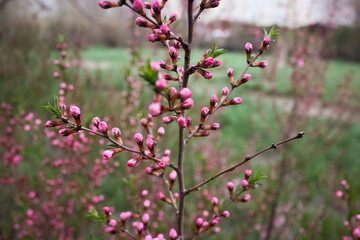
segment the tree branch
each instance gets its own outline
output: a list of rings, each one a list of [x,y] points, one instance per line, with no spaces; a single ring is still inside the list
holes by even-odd
[[[282,141],[277,143],[274,143],[268,147],[250,156],[251,155],[246,156],[243,161],[218,173],[212,177],[211,177],[195,186],[187,190],[186,190],[185,194],[187,195],[192,192],[201,189],[199,188],[211,181],[228,172],[230,172],[241,166],[252,159],[258,156],[271,149],[277,149],[277,147],[288,142],[298,139],[302,138],[305,133],[306,132],[299,132],[296,136]]]

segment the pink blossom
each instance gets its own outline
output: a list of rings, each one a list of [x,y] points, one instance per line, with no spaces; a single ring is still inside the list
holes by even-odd
[[[164,135],[165,133],[165,129],[162,127],[160,127],[157,132],[158,136],[160,136],[160,137]]]
[[[175,182],[177,175],[177,173],[174,169],[169,175],[169,177],[170,181]]]
[[[107,131],[108,127],[106,122],[105,121],[101,121],[98,126],[98,129],[103,133],[107,133]]]
[[[143,4],[141,0],[134,0],[133,2],[133,6],[134,10],[138,13],[142,13],[143,11]]]
[[[148,191],[147,190],[143,190],[141,194],[142,197],[146,197],[148,195]]]
[[[214,206],[217,206],[218,204],[218,198],[216,197],[212,197],[211,202]]]
[[[245,194],[245,196],[243,198],[244,201],[246,202],[250,201],[251,197],[251,195],[249,194]]]
[[[229,89],[226,87],[225,86],[222,90],[222,96],[225,97],[229,95]]]
[[[70,109],[71,114],[75,117],[79,117],[79,116],[81,113],[80,108],[79,108],[76,106],[71,106]]]
[[[248,186],[249,182],[246,180],[242,180],[242,182],[241,183],[244,188]]]
[[[157,80],[155,84],[156,84],[156,88],[160,91],[162,91],[166,88],[167,84],[167,81],[166,80],[162,78],[162,79]]]
[[[268,66],[268,61],[264,60],[264,61],[259,62],[259,66],[260,68],[264,68]]]
[[[151,203],[150,200],[146,199],[143,204],[144,204],[144,207],[149,208]]]
[[[169,235],[171,239],[176,239],[178,235],[177,234],[176,230],[173,228],[171,229],[170,230]]]
[[[185,118],[183,117],[179,117],[177,121],[179,126],[183,128],[186,128],[187,125],[186,124]]]
[[[164,25],[160,26],[160,29],[163,34],[168,35],[170,34],[170,29],[167,25]]]
[[[57,59],[53,61],[54,66],[55,65],[58,65],[59,63],[59,59],[58,61]]]
[[[92,123],[97,127],[99,126],[100,121],[101,121],[99,117],[95,117],[92,119]]]
[[[201,226],[203,223],[203,219],[200,217],[199,216],[196,220],[196,223],[198,227],[202,227]]]
[[[228,218],[230,215],[229,211],[224,211],[222,214],[223,217]]]
[[[104,160],[108,160],[112,157],[114,152],[112,151],[114,150],[107,150],[103,152],[103,158]]]
[[[122,212],[120,215],[120,220],[122,221],[126,221],[127,217],[128,216],[126,212]]]
[[[160,168],[165,168],[166,167],[166,163],[164,162],[159,162],[159,164],[158,164]]]
[[[158,102],[152,102],[154,103],[150,104],[149,108],[150,114],[154,117],[159,116],[161,113],[161,104]]]
[[[234,185],[232,182],[228,182],[227,184],[227,188],[231,191],[233,191]]]
[[[221,228],[219,227],[215,227],[214,229],[214,233],[219,233],[221,230]]]
[[[59,78],[60,76],[61,75],[57,72],[54,72],[53,75],[55,78]]]
[[[161,192],[158,193],[158,198],[161,200],[165,200],[166,199],[165,195]]]
[[[186,100],[181,104],[183,110],[184,109],[189,109],[193,107],[194,103],[194,101],[190,98]]]
[[[115,227],[117,223],[115,219],[111,219],[109,222],[109,225],[113,227]]]
[[[356,238],[360,238],[360,228],[355,228],[353,231],[353,236]]]
[[[241,99],[243,98],[235,97],[237,98],[233,98],[230,102],[230,104],[234,105],[241,104],[243,100]]]
[[[160,66],[158,62],[156,62],[152,61],[150,64],[151,67],[153,71],[159,71],[160,70]]]
[[[145,213],[142,217],[142,221],[146,224],[150,223],[149,222],[150,217],[149,214]]]
[[[271,38],[269,37],[265,37],[263,42],[264,42],[265,45],[269,45],[271,41]]]
[[[137,144],[139,145],[143,144],[143,137],[141,133],[136,133],[134,136],[134,138]]]
[[[336,192],[336,196],[340,198],[344,197],[343,196],[343,192],[339,190],[339,191]]]
[[[121,133],[120,129],[115,127],[116,128],[112,128],[112,133],[115,138],[121,137]]]
[[[251,51],[253,49],[253,45],[250,43],[248,41],[245,45],[246,52],[247,51]]]
[[[184,88],[180,90],[179,94],[179,98],[183,100],[185,100],[191,97],[192,96],[192,92],[191,90],[187,88]]]
[[[135,159],[130,159],[129,161],[128,159],[127,166],[130,167],[134,167],[136,164],[137,163]]]

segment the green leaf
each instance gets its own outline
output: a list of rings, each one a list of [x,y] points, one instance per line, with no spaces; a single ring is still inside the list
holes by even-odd
[[[105,223],[106,222],[105,217],[105,216],[99,213],[95,208],[91,208],[91,210],[86,216],[86,218],[90,221],[101,223]]]
[[[156,71],[152,70],[150,62],[150,59],[147,59],[144,66],[139,67],[140,75],[138,75],[151,85],[154,86],[155,86],[155,83],[158,79],[158,71]]]
[[[111,143],[106,145],[106,149],[115,149],[120,147],[116,145],[117,144]]]
[[[265,30],[267,29],[264,29],[264,33],[263,40],[266,36],[267,37],[271,38],[272,41],[275,41],[277,36],[279,35],[279,30],[277,30],[276,31],[275,26],[273,26],[270,31],[269,33]]]
[[[136,114],[136,118],[139,120],[143,119],[141,118],[145,118],[145,116],[144,111],[141,112]]]
[[[61,110],[59,106],[59,100],[57,96],[54,96],[55,103],[53,107],[48,101],[48,105],[42,106],[40,107],[48,111],[57,118],[61,118],[62,115]]]
[[[252,185],[256,183],[262,179],[267,178],[268,176],[264,174],[262,169],[258,169],[256,173],[251,175],[251,176],[249,180],[249,184]]]
[[[227,52],[227,50],[221,49],[217,49],[217,46],[215,42],[214,41],[214,45],[212,49],[208,51],[207,55],[207,59],[209,57],[215,58],[214,59],[223,54]]]

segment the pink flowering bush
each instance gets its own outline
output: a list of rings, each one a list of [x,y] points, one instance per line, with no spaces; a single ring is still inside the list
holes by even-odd
[[[191,65],[191,50],[195,24],[201,14],[219,5],[220,1],[204,0],[196,7],[192,1],[188,0],[188,33],[186,38],[172,32],[172,25],[177,19],[176,12],[166,17],[163,10],[166,6],[166,1],[153,0],[151,4],[139,0],[123,1],[100,1],[99,6],[104,9],[126,7],[140,16],[135,19],[136,26],[150,29],[149,41],[162,44],[168,50],[168,58],[158,62],[146,61],[140,69],[140,75],[153,89],[153,97],[146,112],[138,117],[142,129],[133,134],[131,128],[125,124],[121,126],[113,126],[106,117],[94,117],[91,122],[83,120],[87,118],[80,105],[68,105],[65,97],[67,82],[61,82],[60,98],[55,98],[55,104],[43,107],[55,116],[57,120],[50,120],[45,123],[45,127],[56,127],[59,134],[66,137],[59,143],[68,154],[74,151],[69,161],[59,160],[53,165],[62,166],[62,174],[81,170],[81,162],[77,164],[90,149],[88,144],[91,140],[84,133],[100,137],[108,144],[102,153],[102,160],[96,160],[96,172],[90,175],[95,179],[95,186],[100,184],[99,176],[119,165],[116,161],[118,155],[126,153],[127,161],[127,171],[132,173],[130,179],[124,179],[130,190],[129,198],[133,203],[133,208],[117,210],[112,206],[103,206],[100,212],[95,205],[104,199],[101,195],[97,201],[88,202],[86,198],[81,202],[90,208],[88,219],[102,223],[105,232],[114,235],[120,235],[127,239],[194,239],[207,234],[220,233],[219,222],[232,216],[226,208],[229,203],[236,202],[246,203],[252,200],[251,192],[258,187],[259,181],[266,176],[260,171],[254,173],[248,169],[243,173],[243,179],[224,182],[222,194],[218,197],[216,189],[203,189],[205,185],[222,176],[235,170],[257,156],[290,141],[301,138],[305,132],[300,132],[293,137],[276,143],[252,155],[247,156],[233,166],[211,166],[210,160],[208,167],[217,173],[209,177],[206,170],[201,172],[201,178],[192,177],[189,172],[184,171],[184,165],[190,163],[194,157],[187,151],[189,143],[211,135],[216,135],[215,131],[220,129],[221,123],[213,122],[214,117],[221,108],[232,108],[243,103],[243,99],[232,95],[237,89],[251,79],[251,75],[246,72],[250,67],[267,68],[268,60],[258,61],[259,57],[268,49],[277,34],[274,28],[265,33],[261,43],[256,50],[250,42],[245,45],[247,67],[243,71],[237,73],[231,68],[227,70],[228,83],[208,100],[203,102],[194,102],[190,85],[191,77],[198,75],[207,80],[213,77],[211,71],[221,65],[221,61],[216,58],[227,52],[214,44],[213,48],[205,51],[200,59],[196,59],[196,64]],[[59,46],[62,61],[53,62],[59,66],[59,72],[54,72],[54,77],[62,80],[69,65],[65,61],[67,55],[64,44]],[[177,138],[177,147],[172,152],[167,145],[168,140]],[[196,191],[198,205],[193,207],[190,200]],[[177,134],[169,131],[171,135],[167,136],[169,128],[177,128]],[[192,186],[186,186],[190,179],[198,182]],[[189,112],[194,111],[197,118],[191,119]],[[69,192],[76,194],[77,190],[67,186]],[[55,181],[52,186],[57,187],[62,185]],[[219,159],[213,159],[213,164],[220,163]],[[207,148],[211,148],[212,142],[207,142]],[[31,219],[35,214],[30,210]],[[197,13],[193,14],[193,9],[197,9]],[[151,185],[145,183],[151,179]],[[119,166],[125,168],[125,163]]]

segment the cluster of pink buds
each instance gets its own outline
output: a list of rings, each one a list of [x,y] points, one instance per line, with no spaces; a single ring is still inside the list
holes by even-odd
[[[234,186],[233,182],[227,182],[227,188],[229,192],[229,196],[232,201],[239,202],[247,202],[251,199],[251,195],[250,194],[246,194],[241,198],[236,198],[236,196],[234,196]],[[257,185],[255,184],[251,185],[249,184],[249,180],[252,174],[252,171],[248,169],[245,172],[245,179],[241,181],[242,190],[241,193],[249,190],[253,188],[257,188]]]
[[[106,137],[108,136],[108,126],[106,121],[101,121],[99,117],[94,117],[92,120],[93,125]],[[120,134],[121,136],[121,131]]]

